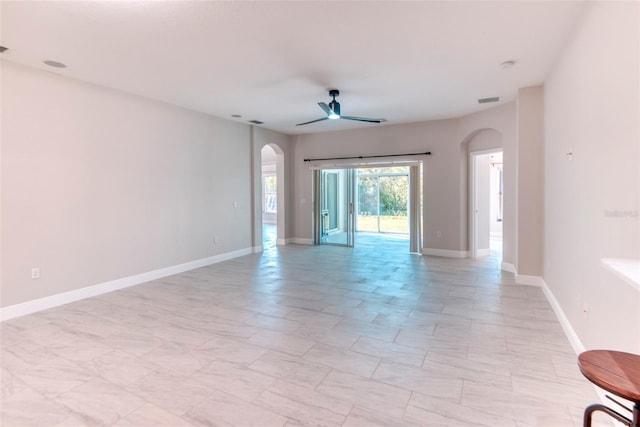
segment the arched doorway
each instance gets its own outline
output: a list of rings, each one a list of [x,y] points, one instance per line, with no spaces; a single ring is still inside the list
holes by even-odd
[[[474,258],[488,256],[495,257],[498,263],[502,262],[502,251],[504,238],[503,227],[504,186],[503,181],[503,147],[502,134],[494,129],[486,128],[477,130],[468,135],[461,145],[461,152],[465,160],[463,168],[468,178],[465,183],[468,189],[467,193],[466,209],[468,213],[468,241],[469,255]]]
[[[277,144],[270,143],[262,147],[261,152],[260,182],[261,188],[260,195],[261,217],[259,222],[262,230],[262,238],[261,242],[264,249],[273,248],[277,245],[286,245],[285,234],[284,159],[284,153]]]
[[[272,147],[265,145],[261,151],[261,183],[262,193],[261,202],[262,244],[264,249],[271,248],[277,244],[277,213],[278,209],[277,198],[277,161],[276,153]]]

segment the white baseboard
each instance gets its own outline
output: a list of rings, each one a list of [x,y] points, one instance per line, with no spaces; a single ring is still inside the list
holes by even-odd
[[[164,268],[86,287],[17,304],[0,308],[0,321],[7,320],[84,299],[158,279],[213,264],[250,254],[252,253],[252,247],[222,254]]]
[[[421,252],[425,255],[445,257],[454,258],[466,258],[470,255],[468,251],[464,251],[448,250],[432,248],[425,248],[423,247]]]
[[[254,253],[259,253],[263,251],[263,245],[259,245],[251,248],[253,254]]]
[[[290,240],[291,239],[277,239],[276,241],[276,245],[283,246],[288,244]]]
[[[544,280],[542,278],[542,289],[545,296],[550,304],[564,331],[570,343],[576,354],[579,354],[585,351],[585,347],[581,342],[578,336],[570,323],[563,310],[553,293]]]
[[[539,276],[524,275],[515,273],[515,277],[516,281],[517,284],[533,286],[542,287],[544,282],[544,280]]]
[[[544,283],[543,277],[538,276],[518,274],[516,267],[512,263],[502,262],[501,265],[501,270],[512,273],[514,274],[516,283],[518,284],[532,286],[542,287]]]
[[[313,239],[301,238],[291,238],[286,240],[293,244],[308,245],[313,245]]]
[[[587,350],[581,341],[570,323],[563,310],[553,293],[544,280],[545,279],[540,278],[542,283],[541,287],[546,298],[550,304],[570,344],[576,355],[578,355]],[[602,389],[594,385],[593,386],[602,404],[608,406],[608,400],[606,397],[606,392]],[[621,426],[623,425],[612,420],[612,426]]]
[[[517,274],[517,272],[515,267],[513,264],[505,262],[502,262],[501,265],[501,270],[516,274]]]
[[[489,256],[491,252],[490,249],[491,248],[484,248],[482,249],[477,249],[476,252],[476,256],[479,257]]]

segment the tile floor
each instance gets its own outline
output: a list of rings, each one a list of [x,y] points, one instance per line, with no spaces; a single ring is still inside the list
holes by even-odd
[[[1,323],[1,425],[6,426],[251,426],[580,426],[583,407],[597,400],[596,393],[576,368],[576,357],[540,288],[515,285],[512,275],[500,272],[495,257],[474,261],[409,255],[406,240],[390,239],[382,243],[363,237],[356,248],[265,245],[265,253],[251,255]]]

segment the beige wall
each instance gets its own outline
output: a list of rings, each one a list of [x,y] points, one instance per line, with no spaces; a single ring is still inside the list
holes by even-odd
[[[640,353],[640,291],[604,268],[600,259],[610,257],[639,259],[640,253],[639,198],[639,116],[639,4],[635,2],[592,2],[546,82],[545,91],[545,141],[544,278],[582,342],[588,348],[604,347]]]
[[[15,66],[2,62],[1,190],[2,268],[1,303],[3,307],[170,266],[251,247],[250,208],[250,126],[220,119],[67,79],[54,74]],[[32,280],[30,275],[32,267],[40,267],[41,279]]]
[[[517,271],[518,275],[542,276],[543,228],[543,182],[544,160],[543,156],[544,132],[544,92],[542,86],[521,88],[518,93],[517,108],[517,181],[518,189],[517,210],[518,214],[517,233],[518,239],[517,252]]]

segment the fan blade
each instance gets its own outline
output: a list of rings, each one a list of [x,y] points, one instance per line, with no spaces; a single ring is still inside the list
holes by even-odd
[[[323,102],[319,102],[318,105],[324,110],[327,115],[332,114],[333,112],[329,106],[327,104]]]
[[[342,119],[356,121],[366,122],[373,123],[380,123],[386,120],[384,119],[374,119],[357,117],[349,116],[345,116],[343,115],[339,117]]]
[[[325,117],[318,119],[302,123],[297,124],[296,126],[306,125],[309,124],[321,121],[328,120],[328,117]]]

